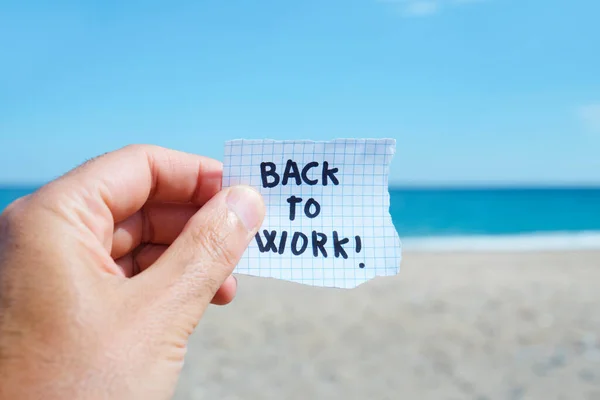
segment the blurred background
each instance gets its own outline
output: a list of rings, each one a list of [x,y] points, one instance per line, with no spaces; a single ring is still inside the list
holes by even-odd
[[[343,137],[389,137],[397,139],[397,151],[390,168],[391,213],[404,245],[404,259],[399,276],[374,280],[352,291],[313,288],[287,282],[241,276],[239,297],[228,307],[211,309],[195,334],[176,399],[600,399],[600,121],[599,1],[434,0],[176,1],[22,1],[0,0],[0,208],[92,157],[132,143],[149,143],[222,159],[225,140],[240,138],[304,139],[322,140]]]

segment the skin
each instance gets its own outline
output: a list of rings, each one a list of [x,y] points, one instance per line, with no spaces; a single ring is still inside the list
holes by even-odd
[[[209,304],[225,305],[234,299],[237,283],[231,273],[264,219],[265,208],[260,193],[246,186],[221,189],[222,165],[215,160],[152,146],[130,146],[90,161],[9,206],[0,217],[0,399],[167,399],[172,396],[184,361],[188,340]]]

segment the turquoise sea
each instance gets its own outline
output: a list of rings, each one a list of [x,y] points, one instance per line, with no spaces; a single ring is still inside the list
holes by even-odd
[[[600,188],[571,188],[567,189],[551,188],[489,189],[424,189],[390,188],[391,203],[390,212],[405,249],[442,250],[538,250],[600,248]],[[0,211],[16,198],[34,191],[35,187],[6,187],[0,187]]]

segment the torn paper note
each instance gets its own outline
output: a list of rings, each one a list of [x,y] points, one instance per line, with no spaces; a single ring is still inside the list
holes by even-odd
[[[266,216],[261,228],[235,269],[236,273],[287,280],[317,286],[353,288],[377,276],[389,276],[398,274],[401,260],[401,243],[389,213],[388,168],[395,151],[395,139],[339,139],[327,142],[256,140],[236,140],[227,142],[225,147],[223,187],[241,184],[251,185],[260,191],[266,203]]]

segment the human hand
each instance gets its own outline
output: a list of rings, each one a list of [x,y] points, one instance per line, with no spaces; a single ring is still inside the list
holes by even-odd
[[[222,165],[214,160],[151,146],[130,146],[92,160],[8,207],[0,217],[0,399],[167,399],[173,394],[184,359],[188,339],[209,304],[226,304],[234,298],[237,284],[231,273],[264,218],[264,205],[257,191],[243,186],[221,190]]]

